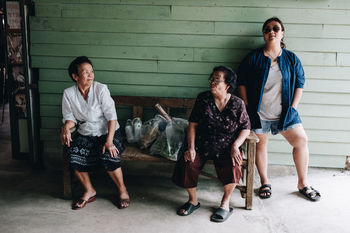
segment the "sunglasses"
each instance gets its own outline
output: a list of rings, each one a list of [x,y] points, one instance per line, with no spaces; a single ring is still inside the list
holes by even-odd
[[[276,33],[280,31],[282,29],[276,25],[274,26],[272,27],[274,28],[266,27],[264,28],[263,33],[266,34],[270,33],[272,30]]]

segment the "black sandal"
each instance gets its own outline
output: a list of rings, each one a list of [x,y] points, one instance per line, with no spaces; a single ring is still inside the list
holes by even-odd
[[[307,186],[302,189],[298,189],[300,190],[298,191],[311,201],[319,201],[319,200],[321,196],[321,194],[316,190],[312,187],[311,186]],[[308,191],[311,190],[311,192],[307,193],[307,191]]]
[[[177,214],[181,216],[187,216],[189,215],[194,211],[200,207],[200,203],[198,201],[198,204],[196,206],[188,202],[187,202],[178,209]],[[181,211],[182,210],[183,210],[187,212],[186,214]]]
[[[270,184],[265,184],[263,185],[259,188],[259,189],[258,193],[260,198],[262,199],[266,199],[271,197],[272,193],[272,189]],[[269,189],[266,189],[267,188]]]

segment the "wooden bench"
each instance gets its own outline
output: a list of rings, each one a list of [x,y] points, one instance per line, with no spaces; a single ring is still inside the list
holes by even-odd
[[[196,99],[174,98],[148,97],[122,96],[112,96],[118,109],[119,106],[132,106],[133,110],[133,117],[138,117],[142,118],[144,107],[154,107],[157,102],[169,113],[171,109],[177,108],[185,110],[188,118]],[[242,183],[237,187],[240,191],[243,199],[245,197],[245,209],[252,209],[254,175],[254,169],[256,149],[256,144],[258,140],[257,136],[252,131],[242,146],[244,157],[242,167],[243,174],[242,179]],[[133,161],[131,160],[158,162],[173,162],[162,157],[155,156],[151,156],[148,152],[129,145],[126,145],[125,149],[121,156],[122,161],[123,160]],[[74,174],[70,171],[68,159],[64,149],[63,157],[64,163],[64,173],[63,177],[64,181],[64,198],[72,198],[72,177]],[[201,174],[216,179],[216,177],[212,174],[202,171]]]

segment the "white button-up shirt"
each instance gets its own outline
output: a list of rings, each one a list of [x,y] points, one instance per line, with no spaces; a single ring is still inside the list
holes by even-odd
[[[99,136],[104,135],[108,133],[108,121],[113,120],[117,120],[117,115],[114,102],[112,98],[108,89],[107,85],[94,81],[90,88],[87,100],[85,100],[81,94],[77,85],[75,85],[64,90],[62,102],[62,107],[63,123],[65,123],[68,119],[76,123],[78,127],[78,133],[87,136]],[[116,130],[120,127],[117,121]]]

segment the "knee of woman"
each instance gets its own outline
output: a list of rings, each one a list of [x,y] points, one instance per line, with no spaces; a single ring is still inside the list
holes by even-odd
[[[307,146],[308,142],[308,138],[306,134],[302,135],[297,139],[297,146]]]

